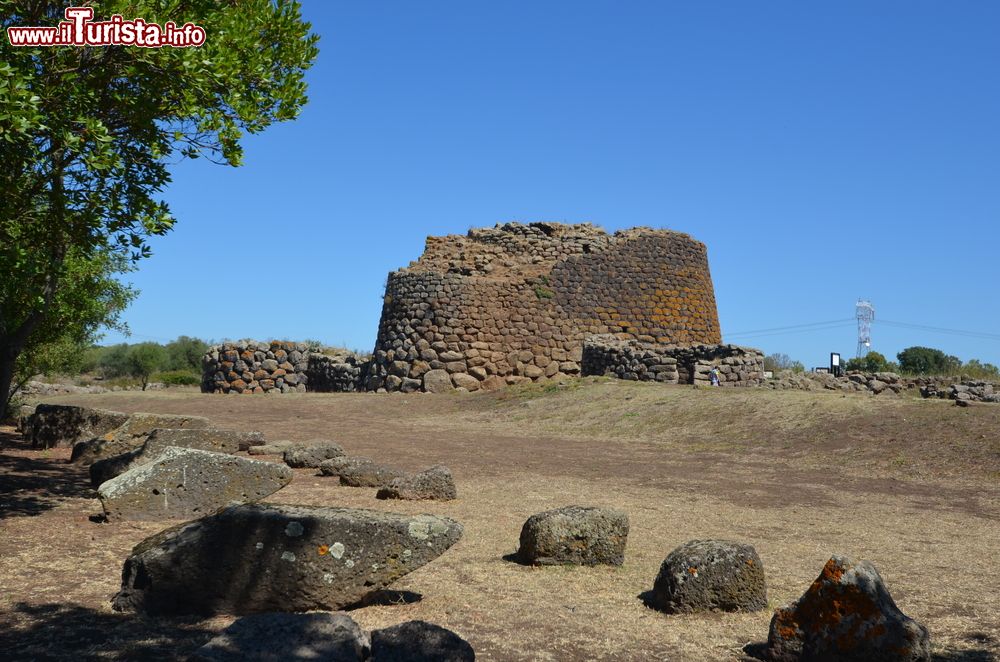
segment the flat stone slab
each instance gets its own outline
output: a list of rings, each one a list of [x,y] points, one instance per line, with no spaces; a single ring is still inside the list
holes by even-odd
[[[366,457],[347,457],[335,458],[321,464],[320,470],[323,475],[334,476],[339,476],[341,485],[353,487],[384,487],[392,480],[404,474],[399,470],[381,465]]]
[[[96,461],[89,468],[92,485],[97,488],[104,482],[121,474],[133,467],[155,459],[166,447],[192,448],[214,452],[232,454],[263,443],[263,435],[259,432],[249,432],[212,428],[192,428],[188,429],[154,429],[142,446],[128,452]]]
[[[243,662],[247,660],[272,662],[297,661],[307,662],[324,661],[344,662],[368,660],[371,652],[369,637],[351,617],[344,613],[313,612],[309,613],[263,613],[241,617],[199,649],[188,659],[192,662]]]
[[[769,658],[776,662],[804,662],[810,660],[835,660],[839,662],[864,662],[872,660],[883,662],[925,662],[931,660],[928,629],[902,613],[894,602],[876,568],[869,562],[834,556],[825,565],[820,575],[797,601],[777,610],[771,620],[768,642]]]
[[[684,613],[718,611],[758,611],[766,608],[767,602],[763,564],[752,545],[722,540],[692,540],[673,550],[663,562],[654,583],[652,599],[653,606],[669,613]]]
[[[340,610],[389,585],[395,580],[435,559],[461,538],[462,526],[453,520],[432,515],[406,515],[359,509],[254,504],[229,508],[207,517],[165,530],[138,544],[124,564],[122,588],[113,601],[114,609],[152,614],[245,614],[276,611]]]
[[[421,500],[453,500],[457,498],[457,492],[454,480],[450,470],[442,465],[437,465],[422,472],[415,474],[392,479],[387,486],[380,489],[376,495],[378,499]]]
[[[629,528],[628,516],[620,511],[574,505],[535,514],[524,523],[520,536],[520,546],[516,556],[521,563],[536,565],[596,565],[601,564],[622,565]]]
[[[88,465],[100,459],[121,454],[142,446],[155,429],[176,429],[205,428],[209,427],[209,419],[198,416],[168,415],[143,413],[137,413],[129,416],[127,420],[120,426],[86,441],[75,443],[70,461]]]
[[[453,631],[425,621],[415,620],[372,631],[371,636],[372,661],[413,662],[474,662],[476,653],[469,643]]]
[[[252,446],[246,451],[251,455],[279,455],[283,456],[285,451],[294,445],[293,442],[285,441],[272,441],[259,446]]]
[[[283,454],[285,463],[294,468],[318,468],[323,461],[345,455],[343,448],[338,444],[331,441],[321,440],[288,446]]]
[[[26,422],[26,437],[34,448],[47,448],[72,445],[78,442],[104,434],[124,424],[130,416],[121,412],[69,405],[38,404],[32,416]]]
[[[289,483],[294,475],[291,469],[278,464],[189,448],[166,447],[154,460],[135,467],[102,484],[98,490],[98,495],[108,521],[202,517],[228,505],[254,502],[269,496]]]

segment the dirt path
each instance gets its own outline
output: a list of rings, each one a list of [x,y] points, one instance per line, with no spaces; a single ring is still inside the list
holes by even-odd
[[[691,538],[722,537],[753,543],[765,562],[771,608],[796,598],[834,552],[870,559],[878,566],[902,610],[929,626],[937,659],[979,661],[1000,655],[1000,589],[986,563],[1000,543],[1000,515],[992,445],[979,443],[964,469],[943,463],[934,448],[972,443],[997,423],[992,410],[980,409],[956,424],[954,439],[927,439],[910,431],[957,414],[902,401],[884,405],[797,394],[694,394],[682,389],[622,389],[591,383],[571,392],[532,392],[482,396],[385,396],[344,394],[267,397],[223,397],[184,392],[82,396],[59,400],[123,410],[206,415],[219,426],[262,430],[269,439],[335,438],[347,449],[412,471],[439,462],[452,467],[458,481],[460,500],[438,505],[375,501],[374,490],[343,488],[304,469],[272,501],[436,513],[456,518],[466,526],[462,541],[438,560],[402,579],[396,588],[421,596],[419,600],[357,609],[351,614],[367,628],[421,617],[454,629],[470,640],[481,659],[516,660],[632,659],[735,660],[745,644],[765,639],[770,612],[676,617],[648,610],[637,596],[650,588],[660,563],[671,549]],[[100,510],[83,472],[65,463],[68,451],[31,452],[7,436],[0,451],[0,648],[38,657],[72,651],[102,659],[180,657],[229,621],[142,621],[112,613],[107,600],[118,587],[122,560],[130,547],[165,524],[95,524],[87,518]],[[524,568],[501,559],[515,549],[521,524],[531,513],[572,503],[615,507],[630,513],[631,529],[625,565],[619,569]],[[878,441],[906,462],[883,461],[868,445]],[[770,408],[793,414],[778,420]]]

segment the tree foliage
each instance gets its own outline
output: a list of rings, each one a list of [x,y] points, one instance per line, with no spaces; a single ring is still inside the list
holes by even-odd
[[[872,351],[867,353],[864,357],[849,359],[845,365],[845,369],[851,371],[858,371],[870,373],[879,372],[890,372],[899,367],[893,365],[879,352]]]
[[[764,357],[764,369],[768,371],[776,372],[784,370],[789,370],[799,373],[804,372],[805,368],[801,362],[794,360],[786,354],[782,353],[774,353]]]
[[[180,158],[206,157],[219,164],[240,165],[243,155],[240,140],[245,133],[258,133],[273,123],[294,118],[306,99],[304,73],[317,55],[316,38],[301,18],[299,4],[288,0],[107,0],[98,4],[96,20],[116,14],[155,22],[196,23],[206,29],[207,41],[199,48],[143,48],[134,46],[15,48],[5,44],[0,66],[0,270],[0,394],[6,395],[19,355],[42,343],[39,330],[57,310],[59,293],[70,282],[74,265],[92,263],[92,267],[123,266],[150,255],[149,239],[167,233],[175,222],[161,194],[170,181],[168,165]],[[51,26],[63,19],[64,2],[0,0],[0,31],[10,26]],[[102,313],[113,321],[121,309]]]
[[[897,354],[897,358],[902,371],[909,374],[923,375],[940,374],[948,374],[956,372],[962,365],[961,360],[954,356],[945,354],[942,350],[919,346],[914,346],[905,349]]]
[[[152,342],[146,342],[133,345],[129,347],[125,357],[128,371],[132,375],[140,379],[143,391],[146,390],[151,375],[166,366],[168,355],[166,350],[162,345]]]

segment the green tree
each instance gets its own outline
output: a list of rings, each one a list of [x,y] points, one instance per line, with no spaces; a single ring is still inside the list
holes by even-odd
[[[316,37],[301,18],[299,3],[288,0],[191,1],[147,0],[109,0],[98,5],[100,20],[115,14],[156,22],[195,23],[206,29],[207,41],[199,48],[83,47],[16,48],[5,44],[0,62],[0,319],[0,397],[4,410],[21,355],[39,345],[47,320],[64,313],[73,315],[74,300],[59,297],[72,278],[73,262],[123,267],[150,255],[148,239],[168,233],[175,221],[160,195],[170,180],[168,164],[180,158],[206,157],[219,164],[240,165],[242,158],[241,139],[244,133],[257,133],[275,122],[294,118],[305,101],[304,72],[317,56]],[[51,26],[63,19],[64,2],[0,0],[0,33],[15,25]],[[105,318],[116,321],[117,310],[105,309]],[[108,292],[93,292],[106,301]],[[87,308],[93,301],[79,300]]]
[[[129,374],[140,379],[143,391],[145,391],[151,375],[164,367],[168,358],[166,349],[160,344],[153,342],[147,342],[129,346],[126,357]]]
[[[877,372],[885,372],[890,371],[890,365],[887,359],[881,353],[872,351],[868,353],[863,357],[857,358],[853,358],[847,361],[845,366],[846,370],[872,373]]]
[[[192,372],[201,372],[201,360],[208,348],[208,344],[197,338],[181,336],[166,345],[168,359],[166,369],[173,370],[182,370]]]
[[[919,346],[914,346],[905,349],[896,355],[902,372],[913,374],[945,374],[954,372],[962,366],[961,362],[957,357],[948,355],[938,349]]]

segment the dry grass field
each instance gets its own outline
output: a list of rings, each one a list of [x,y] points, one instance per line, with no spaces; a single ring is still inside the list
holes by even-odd
[[[1000,548],[1000,406],[953,407],[950,402],[821,392],[777,392],[759,389],[700,389],[600,380],[585,380],[484,394],[427,395],[311,394],[248,397],[203,395],[190,390],[116,393],[47,399],[120,410],[206,415],[218,426],[262,430],[270,440],[334,439],[349,451],[412,471],[440,462],[454,470],[460,499],[442,504],[376,501],[375,490],[342,487],[310,470],[297,470],[292,485],[270,497],[275,502],[357,507],[448,515],[464,524],[465,536],[440,558],[397,582],[396,591],[351,613],[363,627],[373,628],[419,618],[453,629],[469,640],[483,660],[732,660],[744,657],[744,646],[765,641],[771,613],[668,616],[645,607],[641,595],[650,589],[660,563],[675,546],[694,538],[718,537],[753,543],[765,564],[771,609],[799,597],[834,552],[874,561],[901,609],[930,628],[935,660],[973,662],[1000,659],[1000,581],[993,563]],[[113,612],[108,601],[119,585],[122,562],[132,546],[167,523],[101,524],[89,519],[101,510],[84,471],[67,463],[68,449],[29,451],[9,427],[0,436],[0,659],[180,659],[232,620],[146,620]],[[534,512],[569,504],[608,506],[626,511],[632,520],[625,565],[621,568],[523,567],[502,558],[515,550],[521,525]]]

